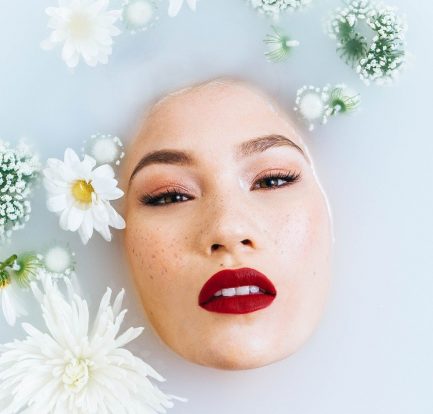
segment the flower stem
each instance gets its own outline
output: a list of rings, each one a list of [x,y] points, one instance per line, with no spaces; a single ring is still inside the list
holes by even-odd
[[[0,271],[1,271],[7,268],[7,267],[11,267],[17,259],[17,255],[15,254],[11,256],[3,262],[0,262]]]

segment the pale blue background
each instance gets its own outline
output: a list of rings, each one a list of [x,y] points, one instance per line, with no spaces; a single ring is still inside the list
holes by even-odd
[[[24,136],[37,148],[42,158],[62,156],[66,145],[79,150],[83,139],[97,131],[118,134],[126,140],[132,135],[146,102],[167,89],[221,74],[241,75],[256,81],[275,93],[290,111],[296,89],[305,83],[319,85],[329,82],[345,82],[362,92],[363,108],[352,116],[338,119],[308,135],[307,140],[334,212],[336,241],[335,277],[328,307],[319,328],[300,352],[285,360],[260,369],[237,372],[229,372],[200,367],[184,361],[163,345],[148,328],[132,348],[153,365],[168,381],[160,386],[167,392],[188,397],[188,404],[178,403],[170,412],[178,414],[253,413],[294,414],[429,414],[433,412],[433,223],[432,168],[433,150],[431,126],[432,98],[432,6],[430,2],[393,0],[406,14],[409,22],[408,47],[413,56],[406,72],[394,88],[365,87],[353,72],[336,56],[334,43],[323,34],[322,19],[339,2],[315,0],[316,6],[309,11],[286,16],[281,23],[301,44],[288,61],[275,66],[264,60],[262,39],[269,30],[269,21],[257,15],[241,0],[199,0],[197,14],[184,7],[175,20],[166,16],[167,0],[161,3],[161,20],[151,31],[133,36],[124,34],[116,39],[109,65],[92,68],[82,65],[72,74],[56,52],[43,52],[38,43],[49,35],[44,9],[56,1],[0,0],[0,137],[13,142]],[[84,249],[77,235],[60,231],[56,216],[45,210],[44,190],[39,189],[34,199],[34,213],[26,231],[16,233],[11,246],[1,247],[1,257],[18,250],[42,248],[54,240],[69,242],[76,252],[78,272],[87,296],[95,307],[108,284],[116,290],[123,286],[127,287],[128,325],[145,324],[138,302],[121,258],[118,240],[108,245],[97,234]],[[22,336],[20,326],[10,329],[0,317],[0,342]]]

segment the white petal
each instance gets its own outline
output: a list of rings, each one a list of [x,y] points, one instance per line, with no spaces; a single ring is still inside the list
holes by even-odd
[[[71,207],[69,206],[64,210],[63,210],[60,216],[59,223],[60,227],[64,230],[68,230],[68,219]]]
[[[83,221],[79,230],[79,234],[83,243],[85,245],[92,236],[93,232],[93,222],[91,210],[89,209],[90,210],[86,210],[84,216]]]
[[[107,208],[109,214],[110,220],[109,225],[117,229],[124,229],[125,227],[125,221],[110,204]]]
[[[114,178],[115,174],[113,169],[110,165],[106,164],[103,164],[95,169],[92,174],[94,178]]]
[[[16,314],[14,306],[7,290],[10,288],[5,288],[1,290],[2,308],[6,320],[9,325],[11,326],[15,325],[16,319]]]
[[[182,6],[183,2],[183,0],[170,0],[169,8],[168,10],[168,14],[171,18],[172,17],[176,16],[179,12]]]
[[[197,0],[187,0],[187,2],[191,10],[195,11],[196,9],[196,4]]]
[[[67,61],[73,57],[75,55],[76,51],[75,45],[70,40],[66,40],[63,46],[62,51],[62,59],[66,61]]]
[[[64,156],[64,162],[68,167],[75,166],[75,165],[80,162],[80,160],[78,156],[73,149],[69,148],[68,147],[65,151]]]
[[[74,231],[78,230],[82,223],[84,218],[84,211],[74,206],[72,206],[70,210],[70,212],[68,216],[68,230],[73,231]]]
[[[61,194],[56,196],[48,198],[47,203],[47,207],[49,211],[55,212],[59,212],[63,210],[67,207],[67,199],[65,194]]]

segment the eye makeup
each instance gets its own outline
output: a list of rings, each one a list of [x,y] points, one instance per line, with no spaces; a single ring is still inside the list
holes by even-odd
[[[254,180],[251,190],[274,190],[289,186],[301,180],[301,173],[291,170],[287,172],[279,171],[268,171]],[[144,193],[139,199],[140,203],[145,206],[152,207],[158,207],[181,203],[195,198],[183,192],[186,190],[172,186],[156,194]]]

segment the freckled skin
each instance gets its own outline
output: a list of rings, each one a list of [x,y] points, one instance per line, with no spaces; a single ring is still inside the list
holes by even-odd
[[[252,138],[269,134],[283,134],[305,149],[303,141],[294,129],[288,116],[277,107],[270,105],[268,97],[255,88],[240,82],[211,83],[169,96],[154,107],[128,149],[122,172],[122,185],[126,194],[123,210],[127,225],[124,235],[124,249],[149,321],[165,343],[181,356],[195,363],[222,369],[250,369],[280,360],[296,352],[311,335],[320,320],[329,290],[332,246],[331,223],[326,200],[312,168],[311,160],[290,147],[276,147],[243,160],[235,160],[233,149],[235,145]],[[265,274],[277,288],[277,296],[271,305],[258,311],[238,315],[209,312],[198,305],[198,295],[205,282],[221,268],[252,267]],[[128,187],[127,182],[135,166],[145,153],[163,148],[191,151],[200,160],[197,166],[152,165],[139,172]],[[255,189],[253,180],[269,169],[285,172],[301,172],[301,179],[284,188]],[[192,197],[187,201],[157,207],[145,206],[139,201],[145,192],[154,195],[173,188]]]

